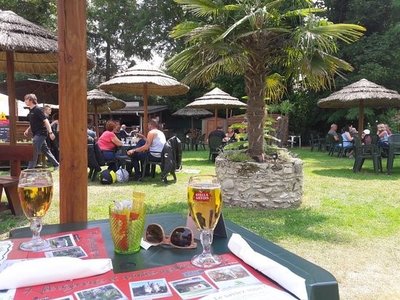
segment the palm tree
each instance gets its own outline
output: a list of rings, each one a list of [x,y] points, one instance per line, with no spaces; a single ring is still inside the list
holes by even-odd
[[[334,76],[340,74],[341,70],[349,71],[353,68],[346,62],[336,57],[338,41],[350,43],[361,37],[365,28],[351,24],[334,24],[316,14],[324,11],[319,8],[313,8],[313,0],[241,0],[231,1],[191,0],[174,0],[182,6],[195,21],[185,21],[177,25],[171,33],[174,38],[185,38],[186,48],[168,61],[168,68],[185,75],[183,81],[190,83],[207,83],[219,74],[244,75],[246,93],[248,98],[247,107],[249,155],[258,161],[264,160],[264,148],[263,127],[265,116],[265,103],[266,91],[272,91],[266,87],[267,76],[278,72],[287,79],[287,83],[293,88],[311,88],[316,90],[329,87],[333,84]]]

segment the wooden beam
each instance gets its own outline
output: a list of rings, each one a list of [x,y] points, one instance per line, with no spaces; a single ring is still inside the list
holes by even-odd
[[[86,42],[86,0],[58,0],[57,4],[58,16],[59,71],[58,76],[59,80],[60,130],[60,222],[63,223],[87,221],[87,99],[87,65]]]

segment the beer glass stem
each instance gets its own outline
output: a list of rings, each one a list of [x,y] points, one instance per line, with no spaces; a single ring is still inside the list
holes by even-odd
[[[203,229],[200,234],[200,238],[203,249],[202,255],[211,255],[211,246],[213,238],[213,230],[207,229]]]
[[[33,241],[37,241],[41,239],[40,237],[40,233],[42,229],[42,222],[41,218],[33,218],[31,219],[30,228],[33,234],[32,239]]]

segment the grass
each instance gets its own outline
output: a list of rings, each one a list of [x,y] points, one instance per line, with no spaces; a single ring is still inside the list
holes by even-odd
[[[400,289],[397,283],[400,279],[397,273],[400,251],[397,243],[400,236],[400,200],[396,190],[400,183],[400,159],[395,160],[393,174],[389,176],[384,173],[378,174],[373,173],[372,162],[367,160],[364,164],[362,172],[356,174],[352,172],[353,159],[332,157],[323,152],[311,152],[307,149],[296,149],[295,153],[304,161],[304,193],[301,207],[293,209],[265,211],[256,209],[224,208],[224,217],[233,221],[247,228],[265,238],[271,240],[327,269],[335,275],[339,282],[342,299],[390,299],[400,297]],[[109,204],[114,200],[130,199],[133,190],[146,192],[148,213],[171,212],[186,214],[186,184],[192,173],[197,171],[203,174],[215,174],[214,165],[208,161],[208,151],[185,151],[183,161],[183,171],[178,174],[178,183],[166,185],[160,182],[159,178],[149,179],[142,183],[119,183],[108,186],[90,182],[88,187],[89,201],[88,216],[90,220],[107,218]],[[11,228],[29,225],[24,218],[17,218],[6,212],[0,212],[0,233],[4,239]],[[51,208],[45,218],[45,223],[58,223],[58,172],[55,173],[56,190]]]

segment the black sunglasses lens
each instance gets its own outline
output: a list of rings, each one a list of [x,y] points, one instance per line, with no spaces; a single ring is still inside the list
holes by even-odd
[[[154,224],[150,224],[147,228],[145,234],[145,238],[147,242],[155,244],[161,243],[163,240],[163,232],[162,228],[158,225]]]
[[[189,247],[191,244],[193,239],[192,232],[189,228],[185,228],[181,227],[183,228],[176,228],[172,233],[170,237],[170,241],[172,245],[174,245],[178,247]]]

